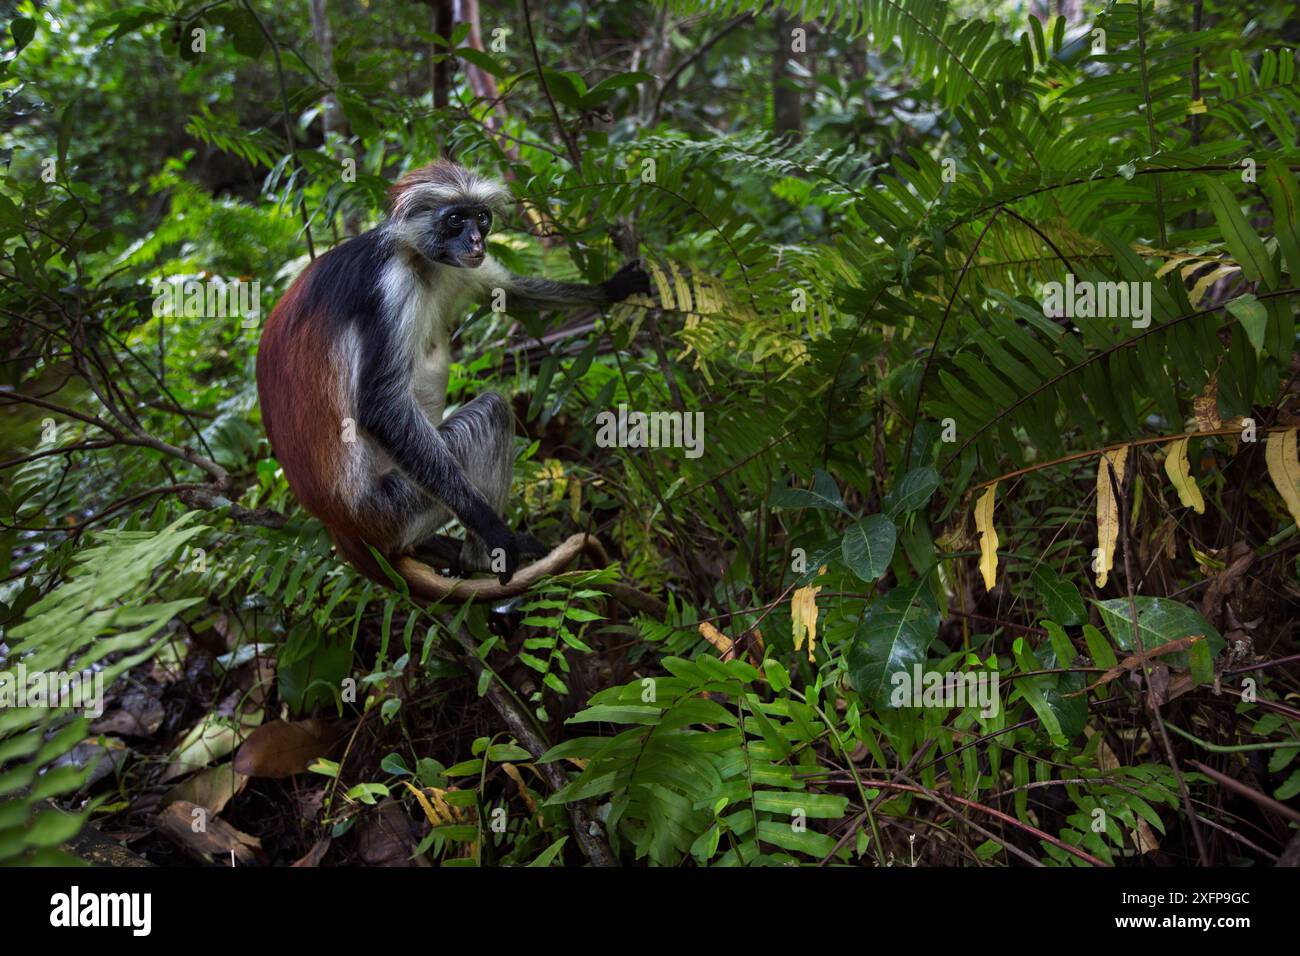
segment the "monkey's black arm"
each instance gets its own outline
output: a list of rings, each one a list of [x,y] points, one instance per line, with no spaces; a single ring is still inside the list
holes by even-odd
[[[633,294],[650,294],[650,277],[642,270],[638,262],[633,261],[626,264],[611,278],[600,284],[571,283],[521,276],[505,271],[503,284],[507,294],[507,309],[518,307],[533,309],[552,307],[570,307],[586,305],[606,305],[623,300]]]

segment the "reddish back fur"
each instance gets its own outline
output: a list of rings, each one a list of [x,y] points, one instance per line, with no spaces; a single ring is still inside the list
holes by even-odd
[[[262,336],[255,370],[263,422],[275,456],[301,505],[326,525],[341,556],[380,583],[388,583],[365,544],[367,539],[383,552],[396,535],[395,529],[386,528],[380,516],[359,513],[345,494],[342,484],[344,447],[342,431],[344,419],[354,416],[340,387],[341,370],[334,368],[335,354],[326,329],[326,316],[307,311],[303,293],[313,264],[302,273],[269,315]]]

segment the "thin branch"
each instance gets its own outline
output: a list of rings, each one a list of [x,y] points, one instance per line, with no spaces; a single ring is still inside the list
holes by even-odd
[[[910,460],[916,425],[919,418],[925,382],[928,375],[940,342],[941,337],[963,281],[982,242],[1001,211],[1000,206],[988,220],[966,258],[946,305],[945,310],[918,380],[916,396],[910,429],[903,458],[903,466],[905,470]]]
[[[1131,541],[1129,531],[1129,510],[1127,498],[1123,495],[1110,459],[1103,459],[1114,498],[1119,508],[1119,519],[1127,595],[1134,646],[1140,659],[1145,681],[1147,706],[1156,724],[1167,759],[1175,777],[1196,845],[1201,866],[1209,866],[1209,856],[1191,801],[1190,793],[1175,754],[1168,732],[1165,727],[1152,680],[1150,659],[1144,648],[1138,618],[1131,557]]]
[[[581,156],[574,141],[563,122],[546,80],[535,40],[528,0],[521,1],[528,39],[538,78],[571,161],[576,171],[581,169]]]
[[[711,48],[742,24],[754,19],[755,15],[753,10],[735,18],[699,46],[670,72],[657,93],[651,116],[651,122],[656,123],[659,118],[664,96],[674,85],[681,74],[688,68],[708,53]]]

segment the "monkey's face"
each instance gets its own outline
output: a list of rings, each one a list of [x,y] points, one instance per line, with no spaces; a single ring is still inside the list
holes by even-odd
[[[485,241],[492,223],[491,211],[484,205],[449,205],[435,211],[430,246],[425,253],[434,261],[457,267],[476,268],[482,264],[486,257]]]

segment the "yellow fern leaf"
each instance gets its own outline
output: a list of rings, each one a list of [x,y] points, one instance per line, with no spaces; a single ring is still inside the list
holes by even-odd
[[[1287,507],[1298,528],[1300,528],[1300,468],[1297,464],[1297,428],[1292,427],[1284,431],[1270,433],[1266,443],[1266,464],[1269,475]]]
[[[1188,453],[1189,438],[1185,437],[1170,443],[1164,465],[1167,476],[1178,494],[1181,504],[1185,507],[1191,507],[1199,514],[1203,514],[1205,510],[1203,497],[1195,480],[1191,474]]]
[[[979,565],[979,569],[986,587],[986,591],[991,591],[996,584],[998,535],[993,525],[993,515],[997,482],[993,482],[978,500],[975,507],[975,525],[979,534],[981,554]]]
[[[1103,453],[1099,460],[1097,478],[1096,510],[1098,533],[1098,555],[1094,566],[1097,588],[1104,587],[1113,564],[1114,552],[1120,529],[1119,508],[1110,481],[1110,466],[1114,469],[1116,485],[1122,487],[1128,450],[1126,446]]]

